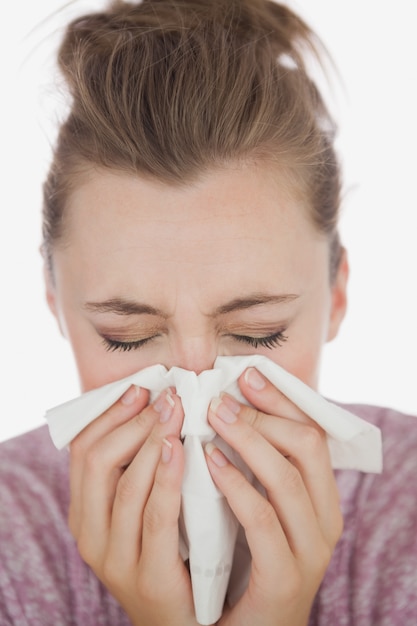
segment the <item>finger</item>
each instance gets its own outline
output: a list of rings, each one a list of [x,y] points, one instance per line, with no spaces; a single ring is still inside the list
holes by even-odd
[[[340,500],[337,485],[331,464],[327,441],[325,435],[314,427],[293,422],[289,420],[266,416],[262,421],[262,427],[259,432],[269,441],[298,469],[309,496],[322,533],[329,545],[335,545],[341,534],[343,523],[340,507]]]
[[[271,583],[273,587],[270,592],[276,592],[276,584],[284,570],[287,575],[294,566],[294,558],[291,551],[284,531],[273,507],[245,478],[228,460],[222,452],[209,443],[205,449],[208,467],[215,483],[226,498],[232,510],[244,529],[253,561],[252,576],[259,577],[263,581],[262,586],[267,596],[269,591],[263,585]]]
[[[70,467],[70,483],[71,503],[69,517],[69,524],[73,534],[77,535],[77,521],[80,517],[79,502],[79,494],[81,493],[85,462],[88,454],[94,444],[126,422],[135,428],[134,422],[130,421],[141,412],[148,403],[149,394],[147,390],[132,385],[123,396],[104,413],[90,424],[71,442],[70,447],[71,462]]]
[[[240,380],[241,389],[256,408],[252,409],[243,405],[239,405],[238,415],[250,424],[295,464],[300,471],[309,493],[322,530],[330,545],[334,545],[339,538],[343,527],[343,521],[340,510],[339,495],[331,463],[327,439],[323,430],[278,390],[256,369],[248,368]],[[288,418],[288,420],[276,420],[275,416]],[[238,401],[234,400],[235,410]],[[300,427],[299,422],[307,425]]]
[[[331,464],[330,456],[325,433],[320,429],[288,419],[267,415],[255,409],[239,403],[233,398],[223,393],[222,401],[243,420],[254,428],[282,454],[296,466],[300,473],[311,499],[313,507],[323,533],[330,545],[334,545],[340,537],[343,525],[340,509],[338,489]]]
[[[276,624],[278,614],[283,624],[305,624],[309,614],[312,600],[316,593],[329,562],[331,552],[325,545],[322,553],[314,552],[315,545],[307,556],[294,553],[272,505],[259,493],[213,444],[207,444],[206,451],[208,467],[215,482],[226,497],[231,508],[243,526],[252,558],[251,573],[247,590],[234,607],[224,612],[225,623],[229,623],[228,616],[233,623],[248,624],[258,623],[256,616],[263,615],[262,623]]]
[[[167,624],[172,622],[172,616],[176,614],[179,624],[196,623],[189,575],[179,553],[179,519],[181,503],[181,489],[184,470],[184,450],[178,437],[169,436],[160,443],[160,454],[154,482],[144,513],[142,539],[142,550],[138,580],[138,588],[149,602],[149,596],[166,609],[161,623]]]
[[[155,475],[161,458],[161,442],[171,436],[179,437],[183,420],[183,410],[179,397],[173,394],[166,394],[159,413],[160,418],[118,482],[113,504],[109,548],[109,558],[121,562],[134,564],[138,562],[141,549],[142,537],[142,527],[144,511],[155,481]]]
[[[210,406],[209,415],[209,422],[220,436],[224,440],[237,451],[266,490],[267,496],[277,515],[294,554],[302,555],[313,554],[322,547],[323,538],[309,494],[298,469],[258,432],[230,411],[223,402],[216,399]]]
[[[161,450],[153,486],[144,512],[143,525],[143,548],[142,557],[147,567],[157,569],[162,563],[158,564],[156,556],[168,567],[174,567],[178,564],[179,552],[179,518],[181,502],[181,490],[184,467],[184,451],[181,443],[178,438],[170,436],[162,440]]]
[[[70,445],[72,447],[77,447],[81,439],[80,449],[87,449],[94,443],[116,428],[142,411],[149,402],[149,391],[136,385],[131,385],[123,395],[107,410],[85,427],[82,431],[73,441]]]
[[[147,440],[155,425],[165,418],[163,398],[169,394],[164,393],[157,399],[153,405],[148,405],[141,413],[118,428],[110,432],[90,447],[85,456],[80,485],[78,494],[73,494],[78,500],[77,512],[79,517],[75,521],[78,531],[77,537],[80,551],[86,561],[90,563],[99,560],[99,555],[103,553],[108,540],[111,524],[113,505],[119,483],[123,478],[123,484],[129,481],[124,477],[127,472],[126,468]],[[170,397],[170,403],[175,403]],[[177,412],[182,412],[180,407]]]
[[[243,394],[251,404],[264,413],[272,415],[278,415],[302,422],[316,424],[308,416],[291,401],[264,376],[256,368],[250,367],[240,377],[238,383]]]

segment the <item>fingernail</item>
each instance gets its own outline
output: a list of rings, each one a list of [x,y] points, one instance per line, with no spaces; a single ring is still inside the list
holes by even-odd
[[[172,443],[164,437],[162,440],[163,443],[162,448],[161,458],[163,463],[166,464],[171,460],[172,456]]]
[[[237,415],[239,414],[241,407],[238,401],[228,394],[224,392],[220,394],[220,397],[223,403],[231,409],[233,413]]]
[[[210,404],[210,410],[226,423],[232,424],[237,421],[237,416],[235,412],[230,408],[219,398],[213,398]]]
[[[168,422],[173,412],[173,408],[175,407],[175,402],[172,397],[172,393],[170,389],[167,389],[158,397],[154,404],[154,410],[160,414],[160,422],[163,423]]]
[[[247,384],[254,390],[259,391],[265,388],[266,384],[266,381],[256,369],[251,367],[245,371],[244,378]]]
[[[205,450],[207,454],[213,461],[218,467],[225,467],[228,463],[226,458],[221,451],[217,448],[210,442],[205,445]]]
[[[121,399],[121,401],[125,406],[131,405],[134,403],[139,395],[140,389],[137,385],[133,385],[128,388],[128,389],[124,394]]]

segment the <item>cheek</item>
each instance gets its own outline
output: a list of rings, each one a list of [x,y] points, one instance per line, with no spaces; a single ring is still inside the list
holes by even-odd
[[[314,389],[317,389],[318,385],[320,358],[320,351],[316,349],[305,347],[298,350],[288,350],[285,355],[283,352],[281,355],[278,353],[270,358],[279,365]]]
[[[287,369],[301,380],[317,391],[318,388],[322,351],[327,339],[329,323],[329,314],[328,293],[326,291],[321,302],[316,306],[312,306],[309,312],[308,319],[304,320],[304,324],[297,337],[294,349],[289,356],[289,360]]]
[[[85,392],[122,378],[138,370],[137,363],[132,363],[131,355],[119,354],[106,351],[99,338],[89,330],[85,329],[82,324],[72,323],[67,324],[66,333],[67,338],[70,343],[78,374],[81,390]]]
[[[128,352],[114,351],[108,351],[102,346],[100,341],[92,341],[79,343],[73,337],[71,342],[78,372],[81,389],[84,392],[107,384],[126,377],[135,373],[140,370],[163,361],[151,351],[132,350]]]
[[[97,348],[92,350],[86,342],[80,340],[76,335],[72,334],[69,338],[78,373],[81,391],[85,392],[103,385],[112,380],[116,380],[116,378],[110,379],[111,374],[108,370],[107,359],[99,357]]]
[[[314,389],[318,389],[319,379],[319,374],[322,350],[325,343],[327,331],[327,323],[324,315],[311,315],[307,321],[305,318],[299,319],[293,329],[287,332],[289,337],[283,348],[274,350],[273,354],[269,355],[271,359],[295,376],[307,384]]]
[[[298,360],[297,361],[292,368],[288,368],[291,373],[314,389],[317,389],[318,385],[319,371],[319,358],[314,354],[305,354],[302,359]]]
[[[135,352],[130,353],[108,352],[103,349],[96,353],[89,351],[88,354],[78,351],[73,346],[79,377],[80,385],[83,392],[99,387],[131,375],[144,368],[155,364],[155,360],[139,358],[138,354]]]

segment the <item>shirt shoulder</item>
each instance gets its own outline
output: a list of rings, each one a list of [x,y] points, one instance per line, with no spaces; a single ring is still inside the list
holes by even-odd
[[[401,413],[392,409],[362,405],[345,405],[347,409],[379,427],[382,433],[383,449],[383,470],[381,474],[367,474],[350,470],[337,471],[336,476],[345,526],[343,534],[335,551],[314,608],[315,624],[351,624],[355,626],[387,626],[396,623],[406,626],[417,623],[417,480],[417,417]]]
[[[5,626],[57,626],[81,625],[86,626],[126,626],[129,622],[120,608],[79,556],[75,543],[69,531],[67,521],[69,502],[69,453],[54,449],[46,426],[0,444],[0,542],[1,548],[0,571],[0,623]]]

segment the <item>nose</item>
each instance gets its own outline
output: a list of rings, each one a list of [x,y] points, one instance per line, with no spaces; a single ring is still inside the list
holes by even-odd
[[[174,366],[180,367],[187,370],[193,371],[198,374],[205,370],[212,369],[216,358],[218,355],[218,346],[216,341],[213,337],[199,336],[183,339],[178,339],[172,342],[167,360],[165,364],[168,369]]]

